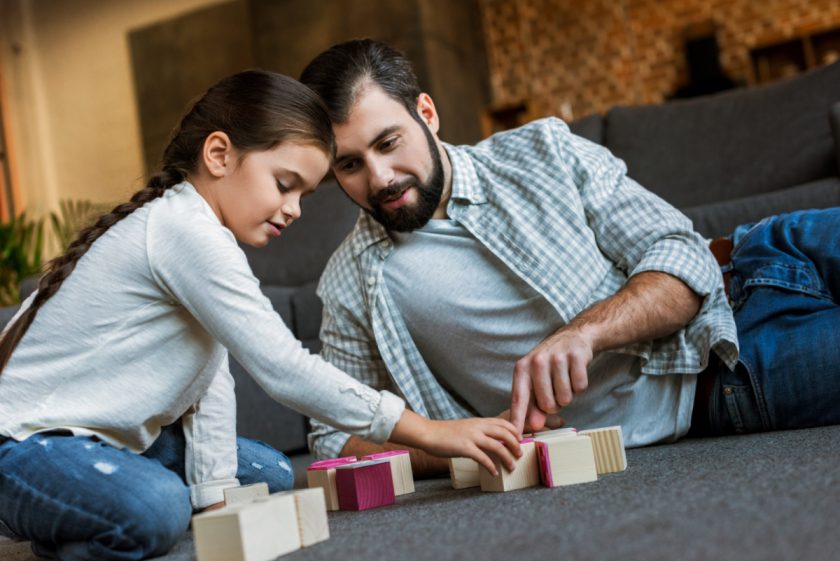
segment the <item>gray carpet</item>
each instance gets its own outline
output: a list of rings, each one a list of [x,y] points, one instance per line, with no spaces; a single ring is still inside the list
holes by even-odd
[[[627,451],[628,471],[601,477],[598,482],[554,489],[536,488],[502,494],[483,493],[476,489],[451,490],[448,479],[419,481],[416,493],[400,497],[395,506],[362,512],[330,513],[331,539],[287,556],[283,560],[425,560],[472,559],[509,561],[522,559],[599,560],[605,559],[640,560],[821,560],[838,558],[840,534],[836,529],[840,505],[840,426],[825,428],[745,436],[681,441],[676,444]],[[0,544],[0,559],[7,561],[34,561],[25,544]],[[189,534],[162,561],[191,561],[194,557]],[[297,468],[305,467],[305,459],[300,459]]]

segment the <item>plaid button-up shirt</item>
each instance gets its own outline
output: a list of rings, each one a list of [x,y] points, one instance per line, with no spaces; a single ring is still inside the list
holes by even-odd
[[[562,121],[550,117],[494,136],[472,147],[444,145],[452,165],[452,190],[447,212],[554,307],[566,323],[592,304],[618,292],[630,276],[646,271],[661,271],[677,277],[704,299],[701,310],[688,326],[666,338],[639,343],[621,350],[640,357],[643,374],[695,374],[706,368],[712,348],[731,367],[738,357],[736,327],[723,287],[721,273],[704,239],[693,230],[691,222],[677,210],[626,176],[626,166],[606,149],[572,134]],[[317,290],[324,304],[321,332],[323,358],[375,389],[389,389],[403,396],[413,411],[435,419],[461,418],[473,414],[443,388],[425,363],[384,283],[383,267],[394,245],[386,229],[363,211],[354,229],[330,259]],[[350,436],[314,420],[308,443],[316,457],[333,457],[338,455]]]

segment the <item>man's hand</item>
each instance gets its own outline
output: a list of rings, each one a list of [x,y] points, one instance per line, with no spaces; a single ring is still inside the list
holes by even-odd
[[[595,353],[642,341],[649,341],[671,334],[685,326],[698,312],[703,299],[678,278],[659,272],[643,272],[631,277],[623,288],[613,296],[597,303],[543,341],[527,355],[517,362],[513,378],[511,408],[511,422],[520,433],[527,422],[532,428],[543,426],[546,421],[546,415],[555,413],[572,402],[573,394],[585,391],[589,384],[587,369]]]
[[[561,408],[570,404],[574,394],[582,393],[588,386],[588,378],[587,369],[592,360],[594,353],[592,341],[585,334],[575,329],[561,329],[543,341],[528,354],[516,363],[513,376],[511,408],[511,421],[516,429],[521,431],[528,427],[531,432],[541,430],[546,427],[548,415],[556,415]]]
[[[541,415],[542,424],[535,426],[530,423],[526,417],[523,433],[535,433],[547,429],[551,430],[561,428],[565,425],[565,421],[561,415],[557,414]],[[510,422],[511,411],[512,410],[508,409],[496,416]]]

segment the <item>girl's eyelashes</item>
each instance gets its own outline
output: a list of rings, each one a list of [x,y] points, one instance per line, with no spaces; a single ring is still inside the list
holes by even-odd
[[[279,180],[276,180],[277,187],[278,189],[281,193],[285,193],[289,192],[290,189]]]

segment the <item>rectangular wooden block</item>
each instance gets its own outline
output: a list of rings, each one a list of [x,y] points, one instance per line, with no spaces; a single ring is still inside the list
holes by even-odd
[[[482,491],[503,492],[535,486],[539,483],[539,471],[537,455],[534,440],[527,439],[520,442],[520,447],[524,455],[517,460],[516,470],[510,472],[497,461],[494,462],[499,475],[493,476],[484,466],[479,466],[479,480]]]
[[[302,547],[307,547],[326,540],[330,537],[324,489],[320,486],[306,489],[298,489],[275,494],[278,495],[291,495],[295,501],[300,538]]]
[[[620,472],[625,470],[627,466],[626,454],[621,426],[612,426],[581,431],[579,434],[589,436],[592,440],[596,466],[598,475]]]
[[[552,487],[588,482],[597,480],[597,473],[591,439],[587,436],[564,437],[560,436],[536,442],[537,451],[539,458],[539,467],[540,479],[545,486]]]
[[[335,468],[349,463],[353,463],[357,461],[355,456],[350,456],[335,459],[316,461],[307,468],[307,483],[309,488],[320,487],[324,489],[325,503],[327,511],[335,511],[339,510],[338,498],[335,483]]]
[[[224,489],[225,506],[242,503],[246,503],[258,497],[264,497],[269,495],[268,485],[263,482],[248,485]]]
[[[340,510],[362,510],[394,504],[395,500],[394,489],[390,463],[386,460],[367,460],[336,467],[335,482]]]
[[[449,458],[449,465],[451,482],[454,489],[461,489],[480,486],[479,471],[479,464],[470,458]]]
[[[415,488],[409,451],[403,450],[398,450],[373,454],[365,456],[362,460],[386,460],[390,462],[394,487],[395,496],[399,496],[405,494],[414,492]]]
[[[538,432],[533,434],[533,439],[536,441],[544,440],[552,438],[560,437],[577,436],[577,428],[569,428],[565,428],[543,431]]]
[[[280,556],[299,549],[301,545],[295,500],[293,496],[271,495],[267,497],[258,497],[250,502],[237,504],[198,514],[192,517],[192,522],[197,561],[271,561]]]

